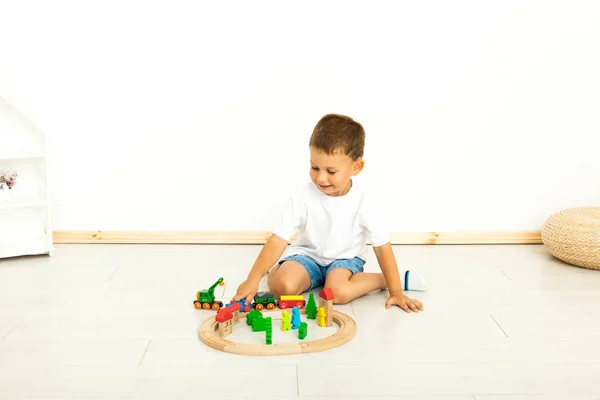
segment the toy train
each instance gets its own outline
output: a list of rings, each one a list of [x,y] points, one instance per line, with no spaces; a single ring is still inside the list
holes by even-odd
[[[269,310],[273,310],[276,308],[284,309],[296,307],[303,308],[306,303],[304,297],[301,295],[284,295],[277,299],[271,291],[264,291],[263,292],[259,292],[255,295],[254,300],[251,304],[246,304],[244,299],[226,304],[226,306],[239,303],[243,307],[241,308],[244,312],[248,312],[254,309],[261,311],[265,309]]]
[[[235,302],[231,302],[225,306],[233,304],[240,303],[244,312],[249,312],[252,308],[261,311],[265,309],[272,310],[277,307],[283,309],[297,307],[302,309],[305,305],[305,301],[303,295],[283,295],[277,300],[272,292],[268,291],[265,291],[256,293],[252,304],[246,304],[245,299]],[[219,311],[223,306],[223,302],[216,300],[214,293],[216,286],[224,286],[223,279],[221,276],[212,286],[207,289],[203,290],[197,292],[194,302],[194,308],[199,309]]]

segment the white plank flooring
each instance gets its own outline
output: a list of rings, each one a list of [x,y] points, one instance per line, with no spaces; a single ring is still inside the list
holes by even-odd
[[[376,292],[338,308],[355,318],[359,329],[355,338],[343,346],[321,353],[271,357],[251,357],[222,353],[206,347],[197,339],[197,327],[211,312],[194,310],[192,302],[197,290],[209,287],[221,275],[227,280],[223,300],[229,300],[259,252],[260,246],[126,245],[57,245],[55,257],[24,257],[0,260],[0,399],[129,399],[134,398],[163,399],[197,398],[218,399],[361,399],[476,400],[600,399],[600,272],[570,266],[550,257],[540,245],[466,246],[394,246],[400,266],[422,270],[430,283],[428,292],[408,292],[425,303],[425,312],[409,315],[398,309],[385,310],[386,292]],[[233,339],[251,342],[256,340],[256,332],[235,330]],[[376,260],[371,250],[367,271],[377,271]],[[221,298],[221,287],[215,293]]]

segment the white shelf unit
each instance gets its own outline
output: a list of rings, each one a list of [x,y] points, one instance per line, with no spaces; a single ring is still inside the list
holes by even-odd
[[[49,198],[48,181],[47,139],[45,134],[4,99],[0,96],[0,171],[17,171],[16,183],[11,190],[5,186],[0,192],[0,258],[28,255],[46,254],[52,256],[54,252],[51,223],[51,203]]]

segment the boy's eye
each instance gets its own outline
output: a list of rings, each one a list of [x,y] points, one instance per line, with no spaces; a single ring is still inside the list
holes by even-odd
[[[336,173],[338,171],[332,171],[328,170],[327,172],[330,174],[332,174],[332,175]],[[311,169],[315,170],[319,170],[319,168],[317,167],[311,166]]]

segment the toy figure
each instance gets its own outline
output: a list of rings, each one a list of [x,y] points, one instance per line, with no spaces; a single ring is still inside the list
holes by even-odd
[[[282,322],[281,329],[282,331],[286,331],[291,329],[291,317],[288,311],[283,311],[282,314]]]
[[[299,331],[298,334],[299,339],[303,339],[306,337],[307,333],[307,324],[306,322],[302,322],[300,325]]]
[[[322,327],[325,327],[326,325],[326,314],[325,309],[324,307],[320,307],[319,306],[317,315],[318,319],[318,325]]]
[[[300,312],[298,307],[294,307],[292,310],[292,319],[291,321],[292,325],[292,329],[296,330],[297,329],[299,328],[301,321],[300,316]]]

